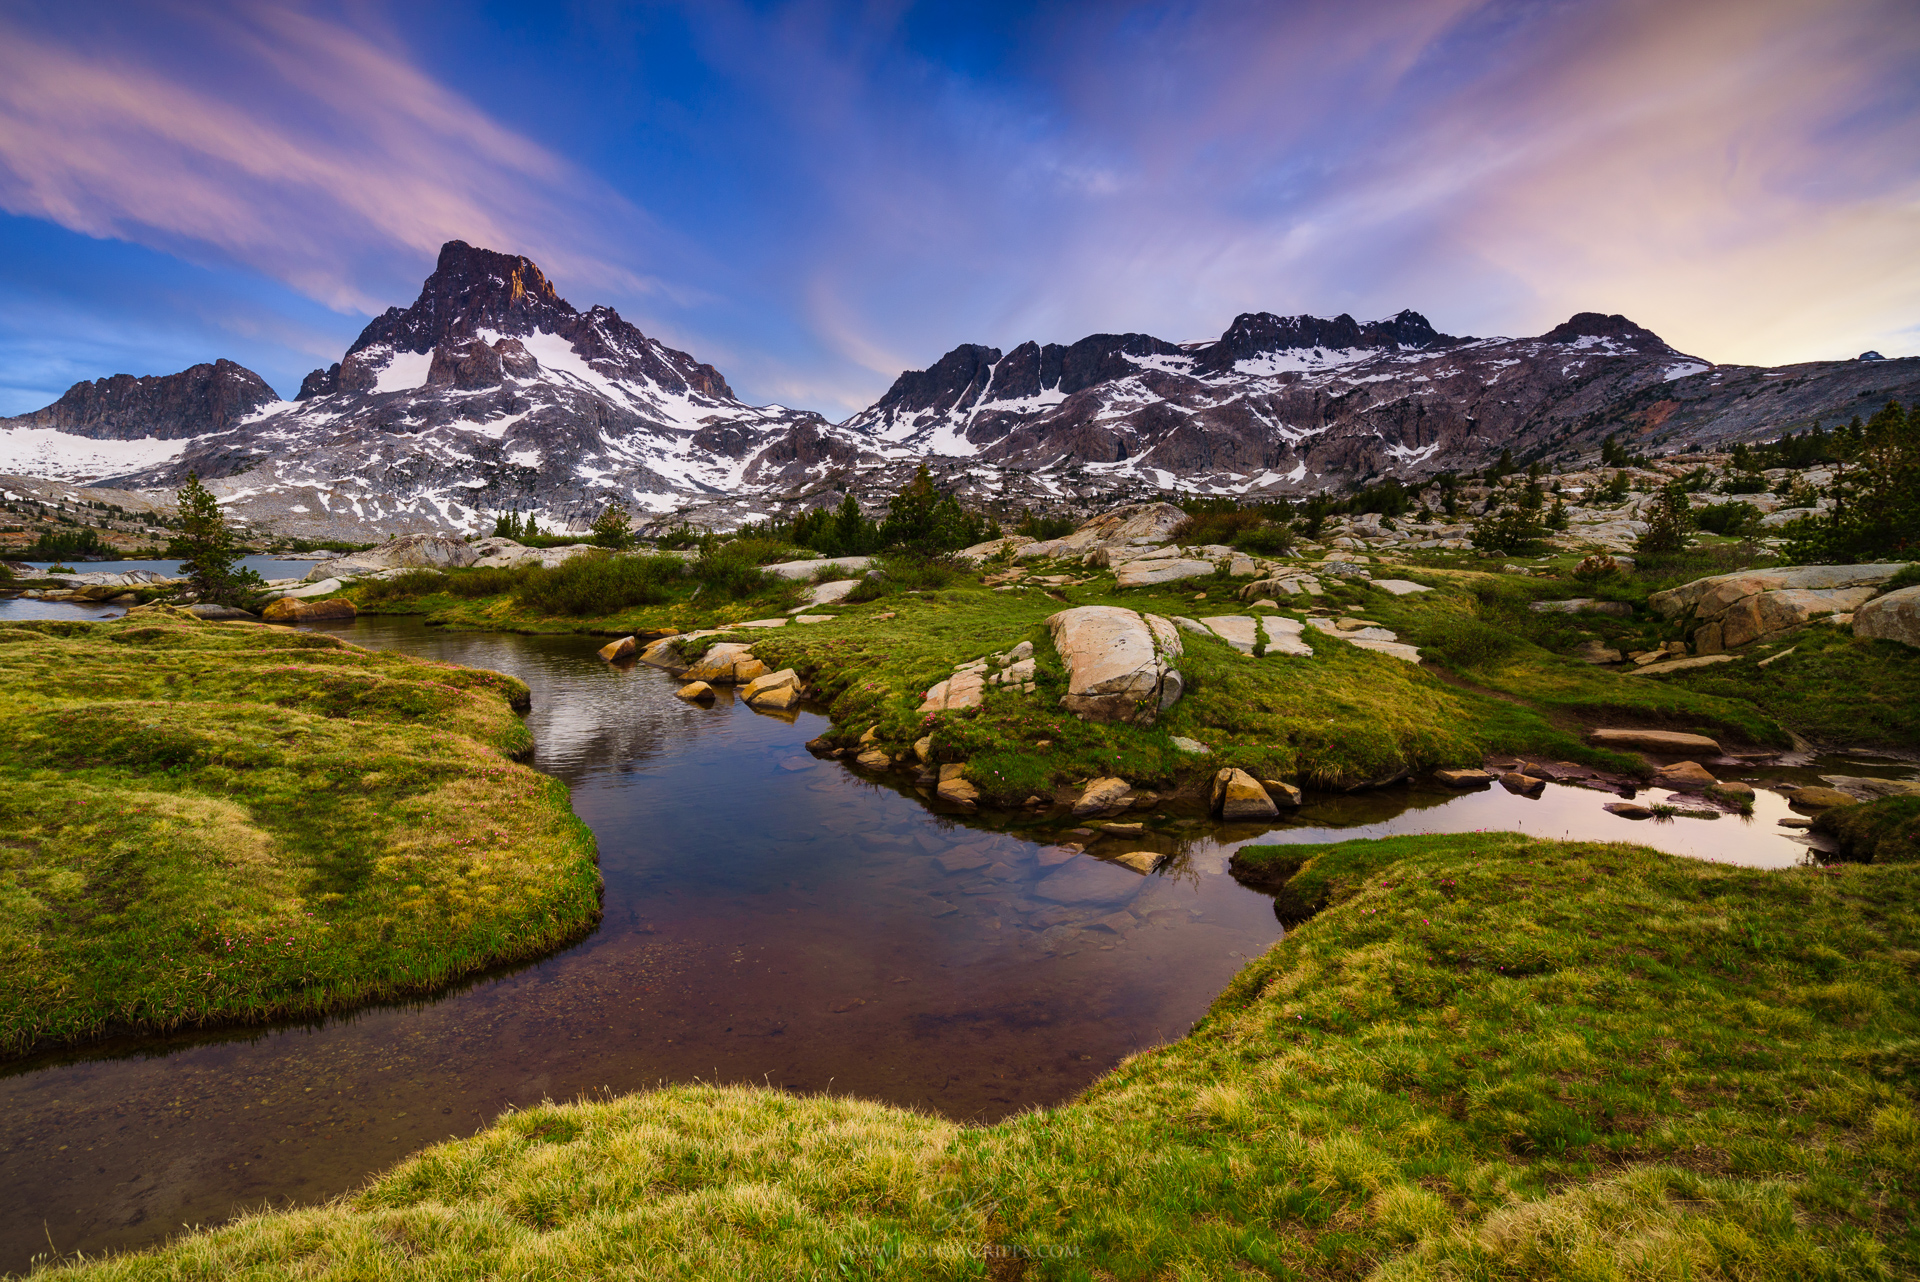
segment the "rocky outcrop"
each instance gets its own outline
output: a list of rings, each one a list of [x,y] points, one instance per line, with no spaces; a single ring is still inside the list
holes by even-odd
[[[1823,617],[1851,612],[1874,596],[1875,590],[1904,568],[1902,563],[1861,565],[1778,567],[1703,578],[1651,596],[1649,606],[1660,616],[1671,620],[1691,616],[1695,652],[1709,655],[1771,637]]]
[[[1870,601],[1854,610],[1853,627],[1856,636],[1885,639],[1920,648],[1920,586],[1899,589]]]
[[[1048,618],[1048,627],[1068,673],[1068,689],[1060,704],[1084,719],[1150,725],[1179,699],[1184,680],[1172,663],[1182,652],[1177,630],[1169,620],[1118,607],[1084,606],[1060,612]]]
[[[329,578],[349,579],[391,569],[410,568],[460,568],[473,565],[478,558],[475,549],[460,538],[448,535],[418,534],[401,537],[366,551],[316,564],[306,577],[310,583]]]

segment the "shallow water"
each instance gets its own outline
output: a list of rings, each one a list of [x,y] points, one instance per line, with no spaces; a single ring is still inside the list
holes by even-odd
[[[149,571],[167,577],[178,577],[180,564],[178,560],[150,559],[146,560],[84,561],[29,561],[24,563],[42,571],[63,563],[77,573],[125,573],[137,570]],[[264,579],[303,578],[317,563],[311,560],[288,560],[266,555],[250,555],[239,560],[235,566],[254,570]]]
[[[1683,854],[1770,867],[1801,862],[1808,851],[1775,824],[1786,803],[1764,792],[1754,818],[1630,822],[1600,811],[1609,794],[1552,784],[1539,799],[1404,786],[1356,796],[1319,796],[1277,827],[1219,826],[1169,810],[1147,836],[1112,846],[1175,853],[1161,875],[1148,879],[1086,857],[1053,867],[1043,845],[1065,824],[1018,833],[932,814],[913,792],[810,757],[801,745],[828,727],[824,716],[760,716],[724,696],[710,709],[679,702],[665,673],[600,664],[593,639],[449,632],[384,617],[337,629],[356,642],[514,673],[533,688],[536,765],[568,782],[577,812],[596,830],[607,887],[605,920],[589,939],[543,962],[481,978],[433,1000],[383,1007],[303,1026],[143,1041],[16,1066],[0,1082],[0,1268],[22,1269],[36,1252],[132,1248],[243,1208],[331,1197],[426,1143],[479,1129],[503,1109],[695,1078],[852,1093],[980,1121],[1067,1099],[1127,1054],[1182,1035],[1238,968],[1281,936],[1269,902],[1224,873],[1229,853],[1245,841],[1316,841],[1402,833],[1515,829],[1543,836],[1635,840]],[[1814,762],[1806,773],[1912,773],[1911,765]]]

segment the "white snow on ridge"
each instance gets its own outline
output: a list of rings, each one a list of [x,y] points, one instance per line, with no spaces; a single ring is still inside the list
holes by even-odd
[[[1662,377],[1662,381],[1672,381],[1706,371],[1712,367],[1708,363],[1690,360],[1678,363],[1667,368]]]
[[[0,428],[0,471],[60,481],[80,482],[156,466],[178,457],[192,442],[192,438],[166,440],[150,437],[127,440],[92,439],[47,428]]]
[[[432,364],[432,353],[416,353],[408,351],[395,351],[380,371],[374,389],[377,394],[416,390],[425,386]]]
[[[1272,375],[1287,372],[1314,372],[1357,363],[1377,353],[1367,349],[1316,349],[1291,349],[1236,362],[1234,369],[1236,373],[1251,376]]]
[[[1413,448],[1398,444],[1387,445],[1384,451],[1402,463],[1420,463],[1431,457],[1439,448],[1439,442],[1435,442],[1423,447]]]

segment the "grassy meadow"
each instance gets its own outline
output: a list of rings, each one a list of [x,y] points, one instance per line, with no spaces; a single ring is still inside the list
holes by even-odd
[[[1433,663],[1421,667],[1312,631],[1313,658],[1243,656],[1221,641],[1183,633],[1186,695],[1149,730],[1081,722],[1058,708],[1066,677],[1045,626],[1047,616],[1068,606],[1106,604],[1189,617],[1250,612],[1235,596],[1241,581],[1215,578],[1120,591],[1109,571],[1074,570],[1075,583],[994,591],[976,570],[888,562],[888,579],[819,612],[835,616],[829,623],[730,633],[723,639],[748,640],[769,666],[797,668],[832,714],[834,741],[851,745],[871,728],[882,746],[897,753],[931,732],[937,760],[968,762],[967,776],[989,800],[1012,804],[1109,773],[1155,788],[1196,787],[1223,764],[1324,789],[1348,787],[1438,765],[1478,765],[1492,751],[1549,756],[1631,774],[1647,772],[1640,757],[1589,747],[1581,734],[1594,725],[1621,722],[1707,732],[1732,743],[1785,746],[1790,738],[1773,713],[1744,698],[1603,671],[1567,656],[1564,632],[1590,622],[1526,611],[1525,602],[1555,586],[1506,576],[1437,569],[1403,571],[1436,591],[1399,598],[1360,579],[1329,579],[1315,610],[1375,620],[1421,646]],[[347,589],[363,611],[423,614],[441,626],[614,634],[708,629],[783,614],[798,602],[801,585],[746,573],[720,588],[651,556],[584,558],[553,571],[433,571]],[[917,711],[923,692],[960,664],[1023,641],[1034,642],[1038,690],[1030,695],[991,689],[982,709],[926,717]],[[567,581],[613,583],[619,575],[646,583],[623,596],[568,590]],[[1198,758],[1173,747],[1175,735],[1204,742],[1213,755]],[[1309,603],[1296,597],[1281,612],[1304,618]]]
[[[0,625],[0,895],[0,1057],[118,1034],[306,1015],[427,990],[492,965],[536,956],[588,929],[599,917],[599,881],[592,833],[572,814],[565,786],[520,764],[532,741],[514,709],[528,698],[524,684],[504,675],[353,648],[333,637],[244,624],[214,624],[159,606],[111,622],[19,621]]]
[[[977,1129],[859,1101],[699,1084],[508,1114],[482,1134],[429,1148],[326,1206],[250,1215],[142,1255],[69,1263],[58,1276],[89,1279],[597,1278],[1515,1279],[1890,1279],[1920,1274],[1920,885],[1912,865],[1759,871],[1682,859],[1631,845],[1552,842],[1484,832],[1245,853],[1316,915],[1244,969],[1187,1037],[1130,1058],[1074,1102]]]

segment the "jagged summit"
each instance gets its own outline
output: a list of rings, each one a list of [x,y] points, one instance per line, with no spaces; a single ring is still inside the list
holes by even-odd
[[[536,348],[552,347],[527,341],[547,334],[563,339],[591,369],[607,378],[638,380],[679,396],[694,394],[731,402],[736,398],[723,376],[713,367],[649,339],[610,307],[596,306],[582,314],[560,295],[532,259],[478,248],[457,240],[445,243],[415,302],[407,308],[390,308],[367,325],[338,364],[307,374],[296,399],[303,401],[341,391],[395,391],[397,380],[419,373],[419,386],[446,386],[469,390],[497,386],[509,377],[532,377],[538,367]],[[425,363],[407,357],[431,357]]]

